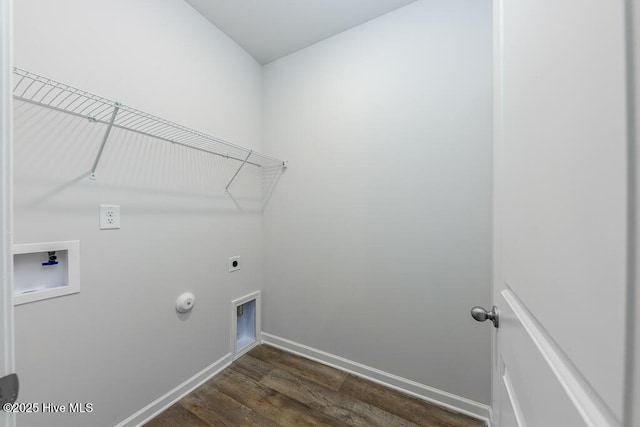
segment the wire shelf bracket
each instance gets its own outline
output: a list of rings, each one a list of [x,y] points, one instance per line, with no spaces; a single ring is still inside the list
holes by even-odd
[[[225,187],[225,192],[229,193],[229,188],[243,167],[244,167],[247,162],[253,151],[251,149],[248,154],[235,173],[231,179]]]
[[[132,132],[166,142],[233,160],[241,163],[224,190],[227,191],[245,165],[258,167],[269,166],[280,166],[283,173],[288,166],[287,162],[258,152],[170,121],[60,82],[50,79],[20,68],[13,67],[14,83],[13,93],[14,99],[88,120],[93,123],[100,123],[107,126],[90,172],[90,178],[96,180],[96,172],[111,132],[115,128]]]
[[[113,109],[113,112],[104,135],[100,146],[92,167],[90,175],[90,179],[95,180],[96,178],[96,170],[101,157],[105,146],[112,128],[121,104],[117,103],[116,104]]]

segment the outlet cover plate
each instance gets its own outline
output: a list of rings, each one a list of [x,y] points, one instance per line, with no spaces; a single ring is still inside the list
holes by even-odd
[[[240,270],[241,266],[240,256],[229,257],[229,272],[232,272]]]
[[[99,225],[101,230],[112,229],[120,229],[120,205],[100,205]]]

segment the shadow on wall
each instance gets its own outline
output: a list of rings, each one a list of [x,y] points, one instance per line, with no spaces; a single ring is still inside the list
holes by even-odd
[[[262,167],[262,185],[263,183],[262,191],[263,199],[262,210],[266,209],[267,206],[278,184],[280,179],[285,172],[287,168],[283,168],[281,164],[275,164],[266,165]]]
[[[266,208],[284,170],[279,163],[267,164],[260,167],[248,165],[241,170],[227,191],[224,190],[242,163],[235,160],[188,148],[136,133],[116,128],[112,129],[96,171],[96,180],[90,179],[90,171],[106,129],[106,125],[89,121],[83,118],[16,100],[14,106],[15,181],[28,188],[27,197],[17,197],[16,206],[25,209],[35,209],[50,203],[71,188],[83,192],[105,194],[122,193],[131,198],[151,202],[135,206],[136,210],[158,211],[153,204],[162,199],[171,200],[171,204],[163,204],[162,211],[189,214],[232,214],[236,213],[259,214]]]

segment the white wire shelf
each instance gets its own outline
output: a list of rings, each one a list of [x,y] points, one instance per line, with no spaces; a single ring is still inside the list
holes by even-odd
[[[225,188],[227,190],[242,168],[247,164],[258,167],[277,164],[286,169],[287,163],[282,160],[257,152],[221,139],[161,118],[113,101],[19,68],[13,67],[14,83],[13,93],[14,99],[86,119],[92,122],[101,123],[107,127],[91,170],[91,178],[95,180],[97,167],[112,128],[118,128],[189,148],[241,162],[238,169]]]

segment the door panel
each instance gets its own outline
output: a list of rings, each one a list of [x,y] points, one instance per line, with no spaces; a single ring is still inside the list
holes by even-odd
[[[624,328],[626,245],[626,146],[623,2],[610,0],[542,2],[533,0],[507,2],[504,12],[504,129],[505,193],[504,206],[504,280],[525,303],[598,391],[618,417],[622,416]],[[608,314],[606,323],[601,317],[584,314],[601,311],[605,306]]]
[[[494,400],[504,401],[509,396],[520,404],[521,425],[620,425],[623,416],[624,394],[625,312],[627,253],[627,147],[624,2],[607,0],[565,0],[553,2],[534,0],[495,0],[495,24],[495,185],[494,300],[500,311],[502,324],[496,335],[496,358],[504,363],[511,390],[506,390],[499,362],[494,369]]]
[[[611,417],[602,416],[602,412],[607,413],[606,408],[596,407],[594,396],[588,395],[590,387],[572,366],[572,362],[565,357],[539,324],[531,315],[510,289],[502,292],[498,301],[500,308],[500,333],[503,344],[501,353],[504,369],[502,379],[518,422],[514,425],[545,426],[579,426],[586,425],[583,417],[588,417],[594,426],[607,426],[616,421]],[[509,426],[513,424],[500,424]]]
[[[499,425],[525,427],[526,423],[524,420],[524,416],[510,377],[510,373],[505,369],[503,369],[503,374],[502,378],[503,382],[501,389],[500,399],[504,402],[500,416],[500,420]]]

